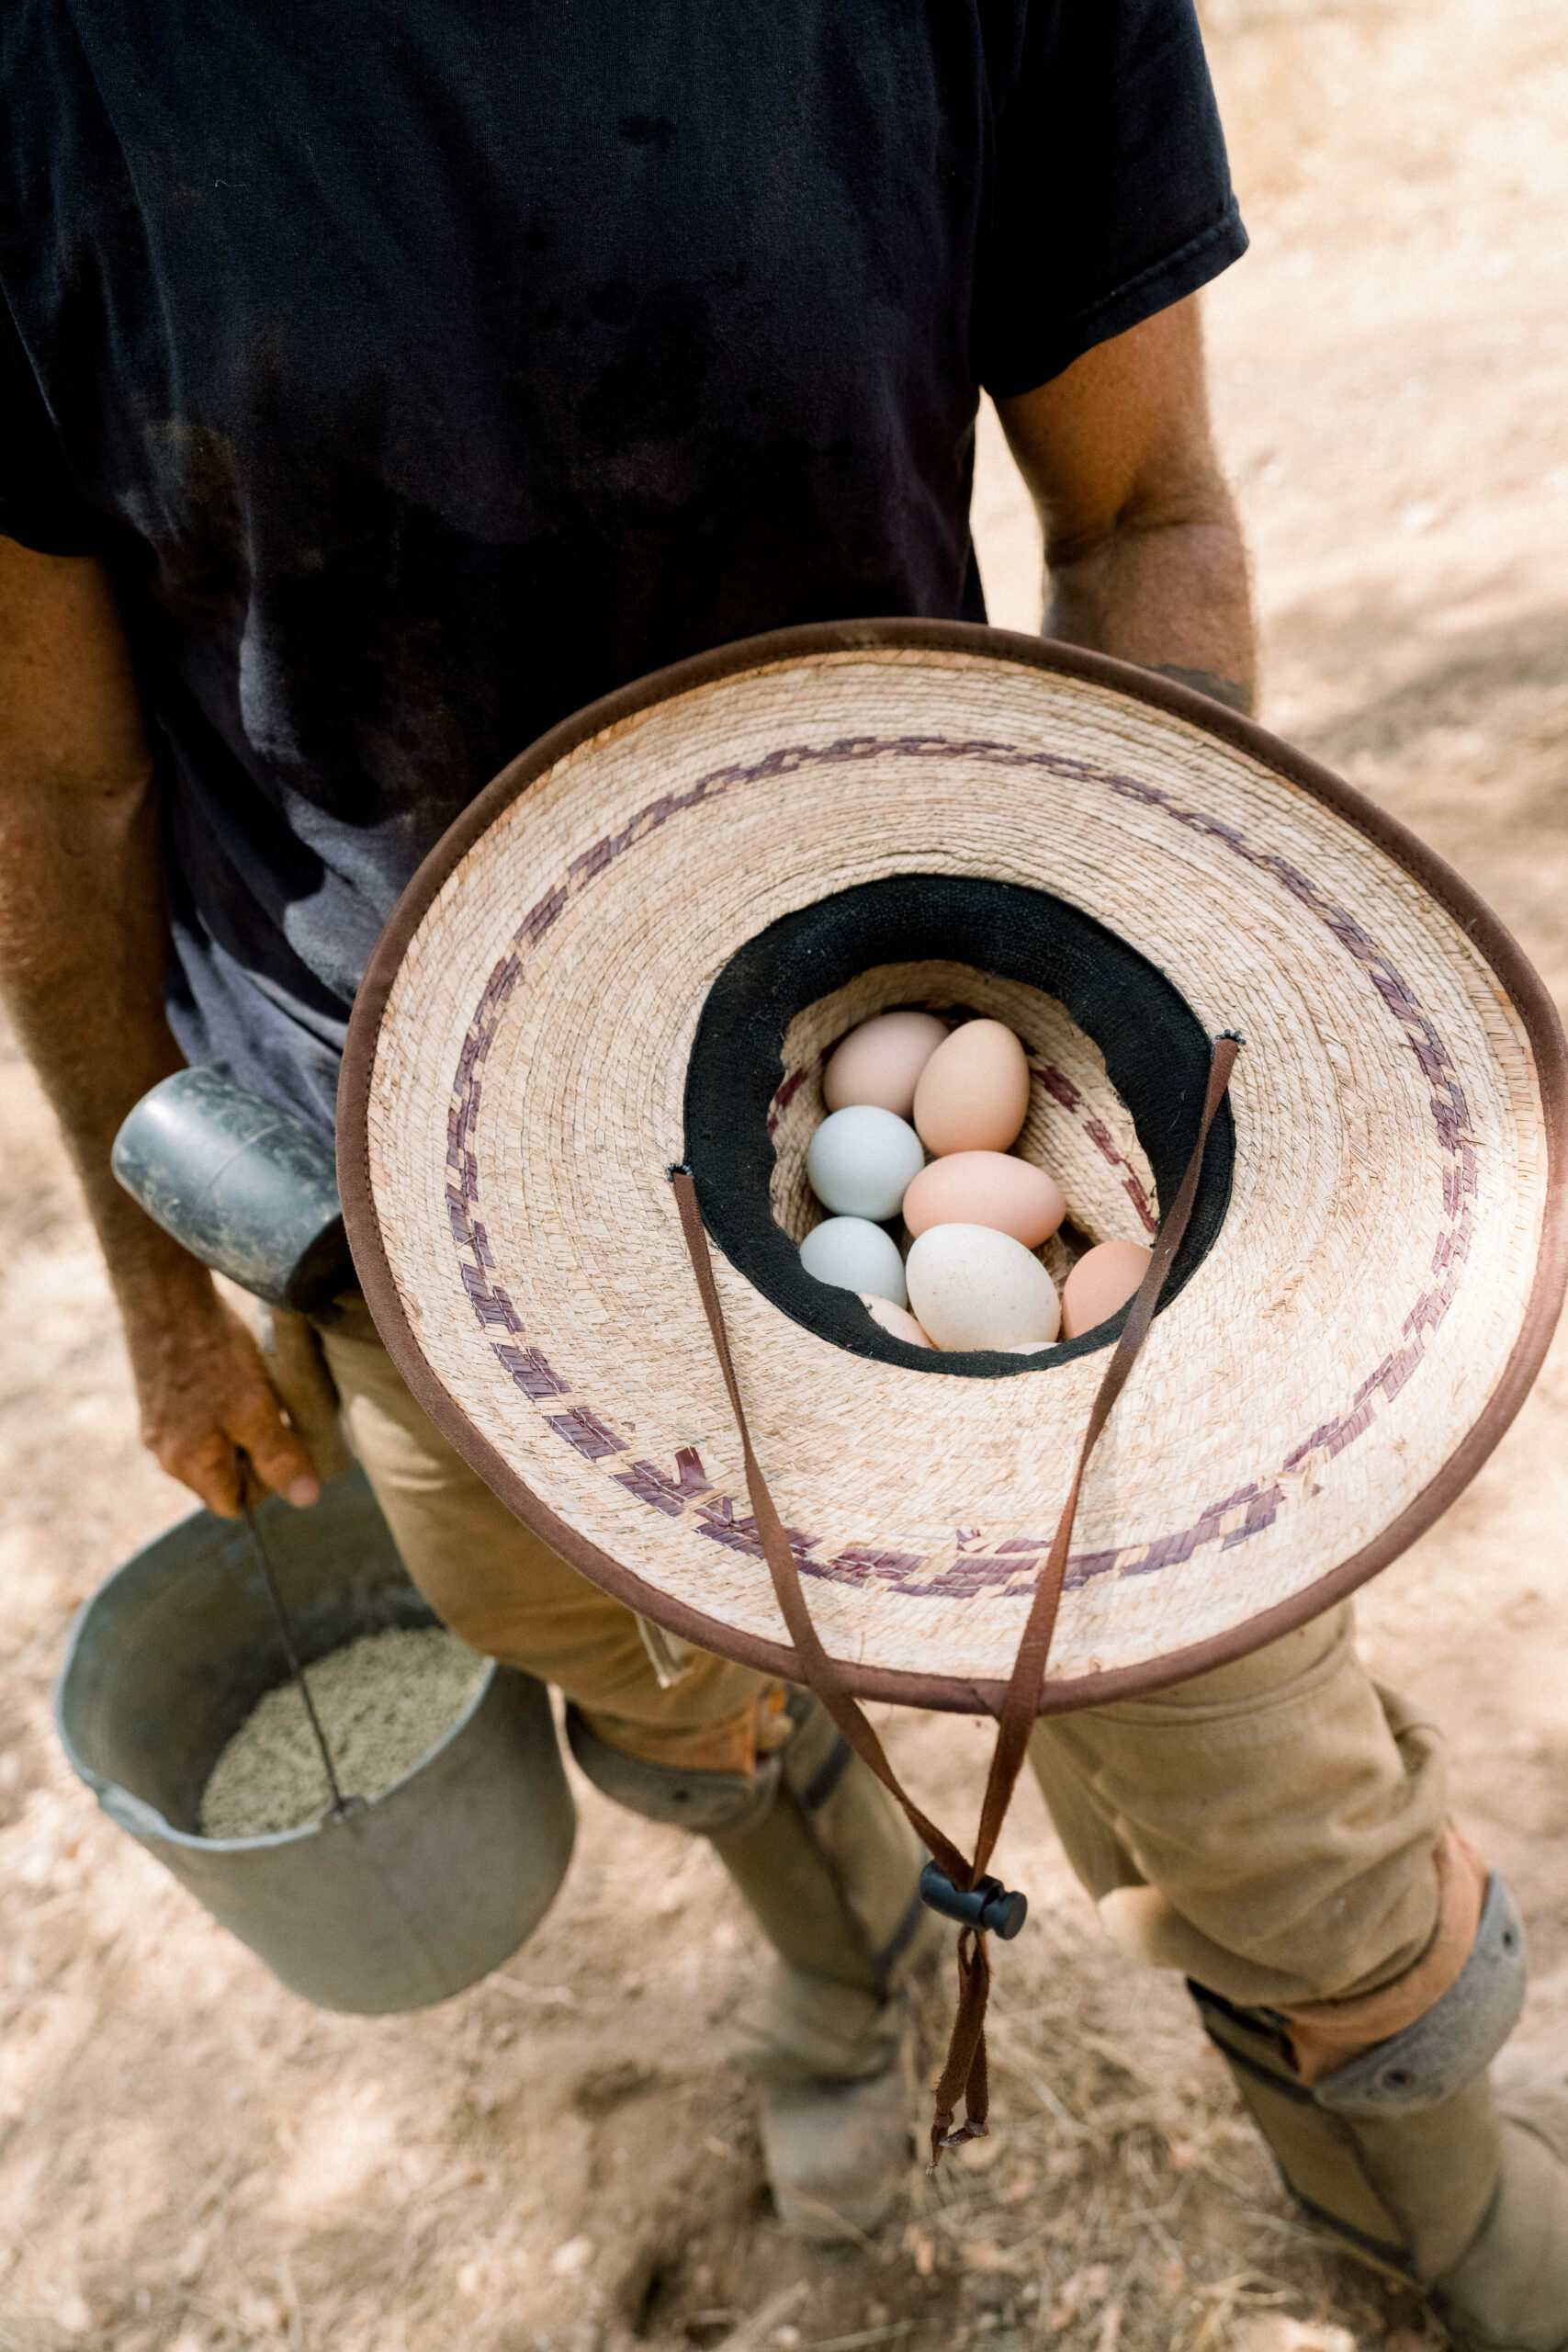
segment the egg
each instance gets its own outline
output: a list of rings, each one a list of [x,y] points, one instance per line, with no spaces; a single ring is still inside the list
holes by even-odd
[[[1005,1152],[1020,1134],[1029,1109],[1029,1069],[1023,1048],[1012,1032],[995,1020],[976,1019],[960,1026],[934,1051],[919,1073],[913,1105],[913,1124],[922,1142],[935,1155],[980,1150]]]
[[[1153,1256],[1149,1248],[1123,1240],[1111,1240],[1093,1246],[1077,1260],[1065,1281],[1062,1295],[1063,1328],[1066,1338],[1074,1339],[1112,1317],[1137,1292]]]
[[[962,1223],[984,1226],[1007,1233],[1027,1249],[1038,1248],[1059,1226],[1066,1209],[1064,1195],[1053,1178],[1029,1162],[999,1151],[965,1149],[932,1160],[913,1179],[903,1199],[903,1217],[912,1236],[938,1224]]]
[[[949,1223],[930,1227],[913,1241],[905,1266],[909,1302],[919,1322],[938,1348],[949,1351],[985,1349],[1005,1351],[1030,1341],[1048,1342],[1055,1339],[1061,1318],[1056,1289],[1046,1269],[1012,1236],[976,1224]]]
[[[907,1122],[877,1105],[855,1105],[830,1114],[816,1130],[807,1151],[807,1173],[813,1190],[825,1207],[837,1214],[879,1221],[896,1216],[907,1188],[924,1165],[925,1155],[918,1135]]]
[[[807,1236],[800,1248],[801,1264],[807,1272],[824,1283],[885,1298],[901,1309],[908,1300],[903,1263],[897,1245],[880,1226],[855,1216],[836,1216],[822,1222]]]
[[[915,1347],[931,1350],[933,1344],[914,1317],[890,1301],[868,1293],[862,1293],[862,1298],[873,1321],[889,1334]]]
[[[874,1105],[908,1120],[913,1104],[917,1081],[928,1059],[948,1036],[947,1025],[931,1014],[902,1010],[875,1016],[850,1033],[831,1054],[823,1073],[823,1098],[829,1113],[850,1106]]]

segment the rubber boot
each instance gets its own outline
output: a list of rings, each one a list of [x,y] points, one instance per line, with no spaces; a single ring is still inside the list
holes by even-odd
[[[862,2237],[885,2221],[905,2177],[911,2147],[908,1984],[918,1966],[947,1942],[941,1924],[919,1900],[918,1880],[926,1855],[896,1806],[810,1695],[794,1691],[787,1702],[793,1729],[787,1742],[748,1777],[649,1766],[598,1741],[574,1708],[568,1711],[568,1736],[580,1765],[604,1792],[642,1814],[705,1833],[773,1949],[775,1957],[731,2021],[731,2050],[759,2086],[763,2151],[779,2217],[799,2235],[819,2241]]]
[[[733,2021],[735,2052],[759,2083],[763,2150],[780,2218],[798,2234],[819,2242],[867,2234],[886,2219],[908,2175],[913,2086],[908,2062],[908,1984],[916,1971],[948,1941],[941,1924],[920,1901],[918,1875],[927,1856],[900,1813],[817,1702],[799,1693],[790,1702],[797,1728],[784,1750],[779,1795],[767,1815],[747,1831],[713,1839],[716,1849],[778,1956]]]
[[[1458,2352],[1568,2352],[1568,2172],[1557,2150],[1568,2151],[1568,2066],[1553,2086],[1533,2083],[1534,2115],[1516,2095],[1497,2098],[1484,2067],[1517,2018],[1523,1988],[1523,1937],[1505,1883],[1494,1876],[1472,1959],[1443,1997],[1416,2023],[1309,2087],[1300,2079],[1287,2022],[1274,2012],[1240,2009],[1202,1986],[1190,1984],[1204,2024],[1292,2190],[1312,2217],[1351,2255],[1423,2294]]]

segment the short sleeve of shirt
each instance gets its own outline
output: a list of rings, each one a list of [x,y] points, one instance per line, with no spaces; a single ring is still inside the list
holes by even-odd
[[[60,447],[57,435],[7,306],[0,298],[0,534],[40,553],[65,556],[98,553],[104,536],[101,519],[78,492]]]
[[[976,368],[981,382],[998,398],[1022,392],[1053,379],[1088,350],[1192,293],[1246,252],[1247,240],[1231,187],[1224,138],[1192,0],[1030,0],[1012,70],[998,107],[996,170],[976,288]]]

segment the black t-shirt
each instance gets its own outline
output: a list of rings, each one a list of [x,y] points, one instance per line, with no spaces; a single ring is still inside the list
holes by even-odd
[[[1246,248],[1190,0],[9,0],[0,28],[0,531],[39,549],[108,560],[161,735],[176,955],[170,1012],[183,1049],[329,1128],[346,1014],[375,936],[421,856],[491,775],[558,718],[629,678],[693,651],[773,626],[869,614],[984,617],[967,522],[976,390],[1022,391],[1213,277]]]

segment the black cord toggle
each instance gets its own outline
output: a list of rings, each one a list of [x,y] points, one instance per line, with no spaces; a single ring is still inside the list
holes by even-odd
[[[927,1860],[919,1879],[919,1894],[928,1907],[971,1928],[996,1934],[1000,1939],[1010,1939],[1020,1932],[1027,1918],[1028,1904],[1025,1894],[1007,1890],[995,1876],[982,1876],[971,1891],[958,1889],[934,1860]]]

